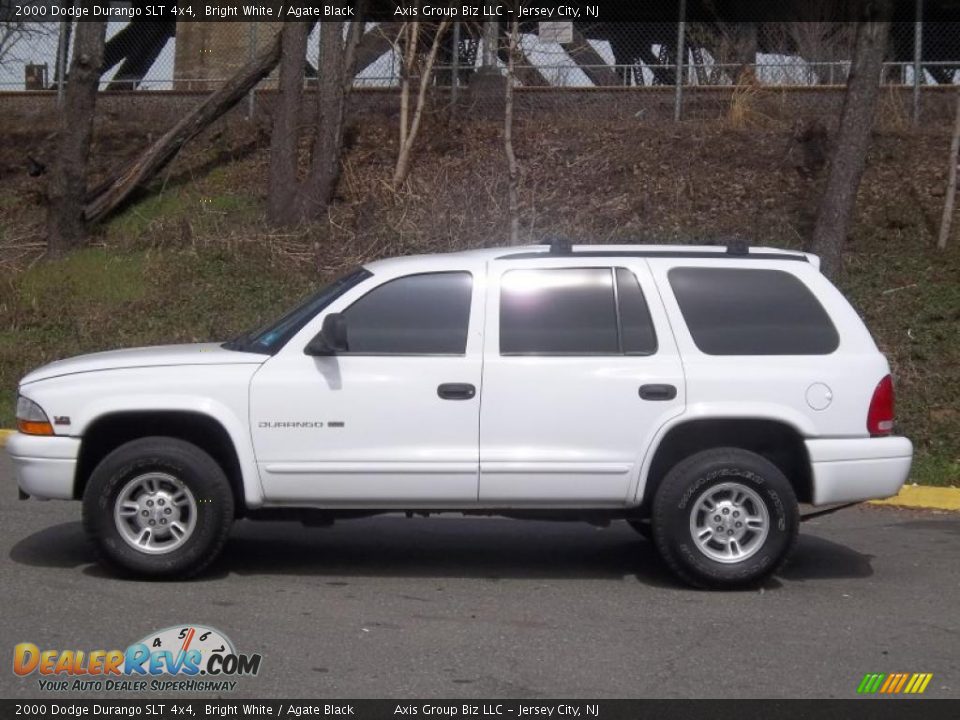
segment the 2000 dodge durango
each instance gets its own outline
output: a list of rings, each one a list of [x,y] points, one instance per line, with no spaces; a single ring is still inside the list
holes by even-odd
[[[84,525],[106,563],[140,575],[184,577],[198,573],[218,555],[236,518],[288,517],[314,522],[391,511],[480,513],[564,519],[624,519],[653,540],[669,568],[690,584],[722,588],[754,583],[774,572],[786,558],[799,529],[798,502],[824,505],[895,495],[909,474],[913,446],[893,432],[893,390],[889,367],[858,315],[808,254],[744,246],[573,246],[561,243],[374,261],[324,288],[275,322],[226,343],[128,349],[52,362],[21,379],[17,409],[19,431],[7,441],[21,492],[32,497],[83,500]]]

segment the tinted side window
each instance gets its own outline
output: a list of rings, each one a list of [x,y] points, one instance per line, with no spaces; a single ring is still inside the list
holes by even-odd
[[[618,268],[616,272],[617,280],[617,289],[622,338],[622,349],[624,353],[650,355],[657,351],[657,340],[648,306],[635,274],[624,268]]]
[[[839,346],[838,334],[825,310],[803,282],[788,272],[776,270],[725,268],[675,268],[669,271],[669,280],[687,325],[698,348],[705,353],[715,355],[802,355],[829,354]]]
[[[612,271],[608,268],[564,268],[545,270],[514,270],[503,273],[500,306],[500,353],[507,354],[615,354],[620,353]]]
[[[466,348],[472,289],[472,276],[465,272],[445,272],[413,275],[392,280],[374,289],[355,302],[343,312],[347,322],[347,335],[350,354],[463,354]]]

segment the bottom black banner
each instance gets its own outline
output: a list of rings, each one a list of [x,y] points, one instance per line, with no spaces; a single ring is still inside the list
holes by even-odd
[[[490,720],[521,718],[601,718],[605,720],[633,720],[667,718],[671,720],[721,720],[728,718],[739,720],[789,720],[796,718],[823,720],[869,718],[873,720],[935,720],[960,717],[960,700],[878,698],[869,700],[468,700],[245,700],[87,700],[0,700],[0,718],[66,718],[85,717],[106,719],[139,717],[200,720],[227,718],[299,718],[306,717],[375,719],[404,717],[479,718]]]

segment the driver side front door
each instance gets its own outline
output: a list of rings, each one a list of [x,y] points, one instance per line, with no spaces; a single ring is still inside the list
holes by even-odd
[[[303,354],[307,338],[297,337],[258,371],[251,383],[251,420],[253,440],[265,495],[270,502],[349,507],[378,506],[417,507],[476,504],[478,488],[479,416],[482,350],[482,287],[471,272],[457,270],[414,274],[385,279],[358,298],[335,303],[327,310],[341,312],[346,320],[348,351],[320,358]]]

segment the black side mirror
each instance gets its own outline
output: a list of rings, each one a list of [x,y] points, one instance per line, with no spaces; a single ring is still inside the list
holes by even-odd
[[[348,351],[347,326],[345,317],[339,313],[330,313],[324,319],[321,332],[312,339],[304,349],[304,354],[312,356],[329,356]]]

